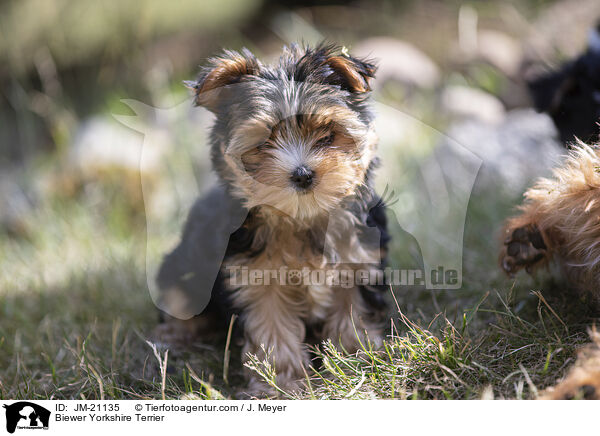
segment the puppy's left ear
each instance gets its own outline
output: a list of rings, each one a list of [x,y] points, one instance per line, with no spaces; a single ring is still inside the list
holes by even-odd
[[[185,86],[193,91],[195,96],[194,102],[196,105],[203,106],[212,111],[217,113],[224,96],[224,92],[228,86],[237,83],[242,82],[247,76],[256,75],[260,68],[260,63],[249,50],[243,49],[241,53],[230,51],[225,51],[223,55],[209,60],[209,65],[202,69],[197,81],[184,81]]]
[[[343,54],[330,56],[326,58],[325,62],[333,72],[327,78],[328,82],[352,93],[362,93],[371,91],[370,81],[374,76],[377,68],[373,63],[353,57],[345,53],[341,53]]]

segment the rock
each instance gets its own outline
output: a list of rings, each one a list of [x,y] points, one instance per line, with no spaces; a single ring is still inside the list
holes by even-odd
[[[480,30],[478,37],[478,53],[480,57],[507,75],[513,77],[517,75],[523,58],[523,53],[520,45],[517,41],[505,34],[500,32],[488,30]]]
[[[424,53],[409,43],[396,39],[384,37],[369,38],[351,49],[353,55],[375,59],[379,67],[376,79],[373,84],[375,88],[380,88],[387,80],[394,80],[406,84],[423,88],[433,88],[440,82],[440,72],[436,64]]]
[[[519,109],[508,112],[502,123],[492,126],[479,120],[469,120],[456,123],[448,129],[447,136],[482,159],[483,163],[475,183],[474,192],[493,191],[497,196],[501,190],[512,195],[521,194],[535,178],[548,175],[550,171],[561,159],[565,152],[558,141],[556,129],[550,117],[545,114],[538,113],[531,109]],[[443,157],[451,147],[442,141],[437,148],[435,154],[442,167],[452,171],[452,163]]]
[[[89,196],[90,193],[98,193],[100,187],[117,188],[134,210],[143,211],[145,207],[142,190],[141,175],[144,175],[143,187],[148,195],[154,193],[160,173],[160,165],[168,144],[165,137],[145,145],[142,135],[120,124],[116,120],[106,117],[94,117],[83,122],[76,133],[73,142],[64,159],[56,170],[52,173],[41,187],[45,195],[67,197],[72,197],[84,192]]]
[[[502,121],[505,114],[505,110],[503,104],[494,96],[481,90],[464,86],[455,85],[446,87],[442,92],[441,97],[441,105],[442,109],[455,116],[463,118],[475,119],[492,124],[496,124]]]
[[[115,168],[136,172],[140,171],[140,162],[142,151],[142,136],[134,132],[115,121],[107,118],[95,117],[84,122],[80,127],[74,139],[72,147],[69,152],[68,159],[71,165],[78,169],[83,175],[93,177],[96,173]],[[148,153],[148,168],[158,167],[162,153],[156,147],[144,149],[144,153]]]

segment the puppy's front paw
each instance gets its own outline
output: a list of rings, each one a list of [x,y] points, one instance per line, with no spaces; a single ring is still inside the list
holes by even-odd
[[[521,269],[525,268],[528,273],[547,256],[547,248],[542,235],[538,228],[534,224],[529,224],[524,226],[513,228],[509,227],[506,231],[507,235],[502,248],[500,258],[501,265],[505,272],[512,276]]]
[[[195,336],[181,323],[175,322],[165,322],[158,325],[153,329],[150,335],[150,340],[160,346],[165,348],[169,348],[174,346],[179,347],[191,342]]]

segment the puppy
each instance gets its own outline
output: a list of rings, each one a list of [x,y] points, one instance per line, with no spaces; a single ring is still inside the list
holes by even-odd
[[[375,155],[377,143],[369,101],[369,82],[377,70],[371,62],[353,57],[336,46],[323,44],[315,48],[294,46],[286,47],[275,65],[264,65],[246,49],[239,53],[230,51],[210,60],[195,82],[187,82],[194,94],[194,103],[213,112],[216,118],[210,135],[212,164],[221,184],[193,206],[178,247],[164,259],[157,279],[165,312],[182,314],[165,320],[165,331],[177,324],[190,337],[201,330],[226,328],[233,314],[240,315],[237,324],[243,335],[243,361],[253,354],[274,364],[277,384],[284,389],[297,389],[308,365],[307,336],[320,341],[328,338],[350,353],[368,341],[381,342],[381,320],[386,311],[381,280],[388,240],[384,205],[371,186],[377,162]],[[336,277],[362,269],[379,279],[343,285]],[[274,392],[253,374],[249,374],[249,395],[268,395]]]
[[[551,259],[558,260],[571,283],[596,306],[600,307],[600,152],[599,147],[590,147],[580,142],[571,152],[565,164],[554,171],[554,177],[547,179],[541,179],[525,193],[525,202],[520,207],[521,214],[508,220],[503,231],[504,240],[500,256],[501,267],[511,275],[524,268],[530,272],[545,264]]]

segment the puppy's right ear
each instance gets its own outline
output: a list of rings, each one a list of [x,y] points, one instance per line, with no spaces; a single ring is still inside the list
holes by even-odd
[[[218,111],[223,95],[223,91],[230,85],[241,82],[245,77],[258,74],[260,67],[260,63],[249,50],[243,49],[241,53],[230,51],[225,51],[223,55],[209,60],[209,65],[203,68],[197,80],[198,81],[184,81],[184,85],[189,89],[193,90],[195,98],[194,101],[195,105],[200,105],[214,112]]]

